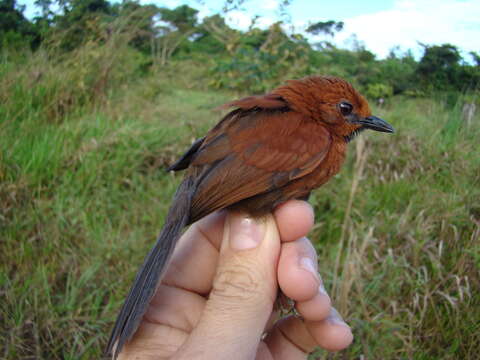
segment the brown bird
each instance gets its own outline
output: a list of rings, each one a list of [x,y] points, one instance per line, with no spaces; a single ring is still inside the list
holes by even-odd
[[[155,245],[147,256],[137,275],[114,326],[106,351],[116,358],[123,346],[134,334],[162,275],[176,243],[184,227],[219,209],[228,208],[238,208],[254,216],[261,216],[272,211],[277,205],[291,199],[307,199],[311,190],[322,185],[338,172],[345,158],[347,145],[361,130],[368,129],[392,133],[393,127],[380,118],[373,116],[366,100],[347,82],[339,78],[324,76],[313,76],[298,80],[292,80],[265,95],[246,97],[223,106],[236,108],[228,114],[202,138],[197,140],[191,147],[169,170],[177,171],[187,169],[186,175],[175,195],[164,226]]]

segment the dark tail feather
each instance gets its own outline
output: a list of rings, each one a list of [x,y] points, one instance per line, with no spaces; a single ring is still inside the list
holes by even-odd
[[[189,217],[192,193],[193,193],[193,183],[191,179],[186,178],[179,187],[176,193],[163,228],[154,246],[146,257],[143,264],[137,274],[134,282],[118,316],[109,340],[106,351],[106,356],[112,356],[115,360],[126,342],[128,342],[135,332],[146,310],[151,299],[154,294],[158,283],[164,272],[165,268],[183,228],[189,223]]]

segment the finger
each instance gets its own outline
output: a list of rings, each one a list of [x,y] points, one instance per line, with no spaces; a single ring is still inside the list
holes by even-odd
[[[142,321],[134,336],[130,341],[126,343],[119,355],[118,360],[147,359],[169,359],[175,351],[177,349],[183,344],[188,337],[188,333],[182,330],[176,328],[172,328],[168,326],[160,326],[146,321]]]
[[[345,323],[340,315],[335,308],[331,308],[330,315],[325,319],[321,321],[311,321],[305,320],[305,324],[308,331],[318,345],[324,349],[330,351],[337,351],[342,350],[349,346],[353,340],[353,335],[349,326]]]
[[[317,259],[315,250],[310,241],[306,238],[302,238],[295,241],[282,244],[280,258],[278,266],[278,283],[283,293],[288,297],[296,301],[306,301],[312,299],[318,292],[321,281],[317,271]]]
[[[202,295],[208,294],[211,289],[213,279],[217,265],[219,250],[223,235],[224,224],[226,215],[226,211],[220,211],[209,215],[192,225],[183,235],[176,246],[162,283],[174,287],[178,287]]]
[[[274,214],[280,235],[283,242],[293,241],[299,238],[306,236],[313,226],[314,222],[314,213],[312,207],[308,202],[297,200],[292,200],[280,205],[275,209]]]
[[[148,322],[166,326],[182,330],[188,333],[195,327],[205,306],[206,299],[199,295],[186,290],[161,284],[158,289],[157,293],[150,303],[148,308],[144,316],[144,320]]]
[[[280,250],[279,236],[274,218],[270,215],[262,219],[253,219],[238,213],[230,213],[226,222],[223,242],[221,248],[217,272],[214,279],[213,287],[200,320],[180,354],[184,358],[193,358],[194,354],[200,353],[205,354],[205,358],[224,358],[229,358],[234,354],[243,354],[243,358],[254,358],[263,332],[271,313],[277,292],[276,267]]]
[[[274,359],[267,345],[262,341],[261,341],[258,346],[256,355],[255,360],[274,360]]]
[[[306,359],[307,356],[316,346],[315,340],[311,336],[306,329],[304,323],[293,315],[278,321],[272,331],[268,333],[264,340],[270,351],[274,359],[279,360],[297,360]]]
[[[322,283],[319,285],[318,292],[311,299],[304,301],[296,301],[295,307],[298,313],[305,319],[311,321],[320,321],[328,317],[331,311],[331,300],[326,292]]]
[[[208,294],[212,287],[212,283],[217,265],[218,253],[222,241],[226,211],[220,211],[209,215],[192,225],[181,238],[176,246],[162,283],[167,285],[182,288],[203,295]],[[291,200],[279,206],[274,212],[282,241],[290,241],[294,239],[292,236],[300,237],[308,233],[313,224],[313,211],[307,202],[295,200]]]
[[[343,321],[336,311],[333,307],[331,313],[328,318],[321,321],[306,321],[294,316],[290,316],[279,321],[270,333],[266,336],[265,341],[275,359],[304,359],[305,355],[313,351],[317,346],[329,351],[336,351],[343,350],[351,344],[353,337],[351,330]]]
[[[160,285],[155,296],[151,302],[138,329],[131,340],[126,344],[121,353],[119,359],[131,359],[170,358],[173,354],[187,339],[188,335],[197,324],[206,302],[205,298],[197,294],[181,289],[164,285]]]

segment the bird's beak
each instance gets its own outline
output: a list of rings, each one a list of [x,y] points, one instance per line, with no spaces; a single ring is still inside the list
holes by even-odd
[[[355,121],[355,123],[361,124],[364,128],[370,129],[381,132],[393,133],[394,131],[393,127],[388,123],[382,119],[375,116],[369,116]]]

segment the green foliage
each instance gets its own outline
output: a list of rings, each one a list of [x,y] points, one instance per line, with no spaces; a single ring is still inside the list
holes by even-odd
[[[469,54],[471,55],[473,59],[476,66],[480,66],[480,55],[478,53],[471,51]]]
[[[457,90],[464,91],[468,89],[475,88],[480,84],[480,70],[478,66],[474,67],[460,64],[461,56],[458,50],[454,45],[448,44],[444,44],[440,46],[432,46],[424,45],[425,52],[417,67],[417,73],[424,86],[429,89],[446,90]]]
[[[445,44],[440,46],[424,46],[425,51],[417,70],[418,74],[427,81],[435,81],[442,84],[447,84],[453,80],[455,69],[461,58],[457,48],[454,46],[449,44]]]
[[[111,4],[106,0],[69,0],[58,2],[63,12],[59,15],[55,15],[51,21],[51,23],[45,36],[47,41],[50,41],[52,37],[58,39],[58,34],[62,34],[62,41],[60,45],[64,51],[73,51],[86,41],[94,41],[102,37],[102,30],[111,20]]]
[[[177,28],[179,31],[184,32],[196,26],[198,10],[192,8],[186,5],[182,5],[172,10],[165,8],[160,8],[159,10],[162,20],[168,22]]]
[[[24,7],[17,7],[15,0],[0,0],[0,31],[3,32],[11,31],[18,32],[22,33],[23,28],[28,27],[28,22],[23,15]]]
[[[214,124],[220,115],[210,110],[242,93],[264,93],[284,80],[311,74],[330,74],[347,78],[373,98],[391,96],[386,105],[373,111],[393,124],[397,131],[395,135],[363,134],[350,145],[350,156],[341,174],[313,194],[317,223],[310,237],[317,245],[321,273],[336,305],[352,326],[356,340],[352,347],[338,355],[316,354],[320,358],[419,359],[472,359],[478,356],[480,304],[474,288],[479,279],[480,163],[477,150],[480,133],[478,111],[466,122],[463,104],[478,104],[479,66],[463,63],[455,46],[427,47],[420,63],[409,54],[392,53],[386,60],[378,60],[360,44],[348,51],[326,43],[315,50],[301,34],[287,34],[279,23],[265,30],[253,26],[244,32],[230,28],[220,14],[197,21],[195,9],[185,7],[162,12],[158,7],[130,1],[112,5],[103,1],[41,1],[42,15],[30,23],[14,1],[2,1],[2,25],[0,59],[0,290],[3,296],[0,306],[1,353],[4,359],[99,359],[110,328],[140,262],[157,234],[179,178],[162,171],[192,142]],[[52,11],[61,2],[63,12]],[[242,1],[230,1],[232,7]]]
[[[35,28],[35,26],[26,19],[23,14],[25,6],[18,6],[15,0],[0,0],[0,50],[10,49],[14,49],[18,50],[27,47],[35,47],[38,40],[38,34]]]
[[[236,49],[231,58],[224,57],[215,59],[215,63],[210,73],[212,79],[211,85],[216,88],[225,88],[238,91],[247,91],[255,93],[262,93],[279,83],[282,79],[303,76],[309,72],[308,58],[311,46],[301,37],[289,37],[284,34],[279,23],[271,26],[268,31],[262,32],[255,29],[247,33]]]
[[[367,50],[361,42],[354,37],[351,50],[338,49],[326,40],[312,46],[302,34],[288,34],[280,22],[267,29],[258,29],[254,18],[248,30],[242,31],[230,28],[222,15],[233,9],[240,9],[244,1],[230,1],[226,3],[225,13],[205,17],[200,24],[197,18],[198,10],[187,5],[182,5],[172,9],[150,5],[143,5],[133,0],[128,0],[112,4],[106,0],[36,0],[42,14],[31,22],[22,15],[23,8],[17,6],[14,0],[2,0],[0,17],[2,48],[19,51],[27,46],[37,49],[41,43],[44,49],[54,47],[65,53],[71,52],[89,42],[101,43],[108,41],[113,24],[124,23],[123,27],[134,34],[127,43],[147,56],[144,66],[145,71],[156,66],[164,66],[171,61],[191,59],[208,62],[211,66],[207,73],[211,78],[211,87],[247,92],[261,92],[289,77],[302,76],[314,73],[327,73],[346,77],[362,89],[373,95],[379,92],[378,84],[384,85],[381,93],[386,97],[392,88],[393,94],[400,94],[420,96],[437,91],[477,91],[480,80],[480,66],[465,63],[455,45],[446,44],[432,46],[424,45],[424,55],[418,63],[410,53],[398,54],[398,49],[394,49],[386,60],[377,60],[374,54]],[[343,22],[329,20],[310,24],[306,30],[308,34],[332,36],[343,29]],[[289,1],[280,1],[279,10],[284,14]],[[478,60],[477,53],[470,53],[474,62]]]
[[[331,20],[323,22],[319,22],[312,24],[307,27],[306,32],[315,35],[323,34],[328,35],[333,37],[335,33],[340,31],[344,28],[344,23],[341,21],[338,22]]]
[[[386,98],[391,97],[393,94],[393,89],[391,86],[384,84],[378,83],[374,83],[372,84],[368,84],[367,87],[366,92],[366,96],[373,99]]]
[[[389,85],[393,90],[393,94],[400,94],[410,89],[415,90],[419,88],[415,81],[415,72],[417,67],[417,63],[414,59],[412,55],[407,53],[406,55],[400,56],[393,54],[385,60],[381,61],[376,64],[379,70],[379,74],[371,81],[378,81]]]
[[[233,98],[230,93],[205,91],[209,79],[202,76],[208,69],[204,62],[175,61],[152,69],[151,76],[139,77],[137,71],[146,55],[129,47],[126,34],[116,31],[117,41],[89,43],[63,57],[41,50],[22,58],[4,57],[0,65],[0,201],[0,286],[3,296],[0,308],[0,331],[3,335],[2,352],[4,359],[100,359],[111,326],[140,262],[154,240],[179,179],[162,171],[196,138],[202,135],[221,115],[209,110]],[[316,243],[322,276],[335,304],[353,328],[356,340],[352,347],[336,356],[319,351],[315,357],[387,359],[392,358],[476,358],[479,332],[480,302],[474,291],[480,263],[479,232],[480,211],[478,139],[480,135],[478,113],[469,125],[462,121],[461,103],[476,100],[468,95],[452,107],[445,107],[445,100],[392,98],[385,107],[373,113],[389,120],[398,131],[392,136],[365,133],[350,144],[350,156],[340,175],[312,195],[317,224],[309,237]],[[110,68],[104,90],[93,97],[95,76]],[[328,65],[328,57],[314,60]],[[351,190],[354,181],[359,183],[356,192]],[[351,196],[353,205],[347,216]],[[343,237],[345,246],[338,246]],[[364,167],[358,165],[363,157]]]
[[[218,50],[212,53],[221,56],[226,54],[231,55],[235,50],[242,38],[241,32],[230,28],[226,23],[224,18],[217,14],[210,16],[204,18],[202,23],[195,34],[195,38],[191,46],[192,52],[201,51],[205,51],[204,54],[213,54],[208,50]]]
[[[155,40],[158,36],[159,30],[157,24],[157,18],[160,13],[160,9],[154,5],[140,5],[137,1],[125,0],[112,6],[113,17],[117,19],[122,19],[125,28],[127,28],[130,32],[134,31],[135,33],[129,43],[129,45],[146,55],[152,57],[152,53],[154,49]]]
[[[66,55],[60,55],[64,37],[60,37],[57,41],[52,40],[51,48],[42,48],[24,62],[20,61],[15,65],[15,60],[24,58],[24,53],[10,56],[8,62],[0,66],[5,68],[3,80],[0,84],[0,102],[6,104],[4,109],[6,118],[10,121],[21,119],[27,105],[33,110],[37,111],[36,116],[55,122],[59,121],[84,107],[90,107],[100,104],[106,100],[110,91],[128,79],[132,79],[141,74],[141,67],[144,60],[143,56],[128,46],[128,42],[135,34],[135,30],[129,32],[122,23],[112,23],[110,28],[104,32],[97,41],[88,41],[82,46],[70,52]]]

